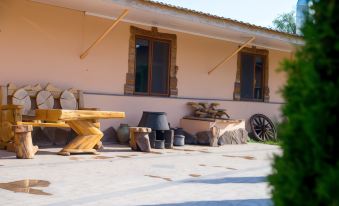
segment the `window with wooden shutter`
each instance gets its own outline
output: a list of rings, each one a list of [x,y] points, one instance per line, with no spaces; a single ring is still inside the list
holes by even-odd
[[[268,76],[268,50],[261,50],[254,48],[244,48],[238,55],[238,68],[235,86],[234,91],[234,100],[255,101],[263,101],[267,102],[269,99]]]
[[[128,71],[126,78],[126,83],[124,89],[124,93],[127,95],[136,95],[159,96],[177,96],[178,92],[177,87],[177,77],[176,77],[178,68],[176,65],[176,57],[177,43],[176,34],[159,33],[156,27],[152,27],[151,31],[131,26],[131,32],[129,52]]]
[[[136,52],[135,73],[135,93],[140,94],[156,96],[169,96],[169,86],[170,50],[170,43],[163,40],[146,37],[138,36],[136,39],[136,44],[135,48]]]

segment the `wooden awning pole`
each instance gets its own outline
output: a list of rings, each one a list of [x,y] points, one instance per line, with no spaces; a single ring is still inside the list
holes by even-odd
[[[128,14],[128,10],[126,10],[128,9],[124,10],[120,16],[115,20],[114,21],[112,25],[95,41],[91,46],[80,55],[80,58],[83,59],[88,55],[91,49],[101,42],[114,27]]]
[[[229,56],[216,65],[215,67],[208,72],[209,75],[220,66],[228,61],[235,55],[239,52],[245,47],[252,42],[255,38],[256,37],[250,37],[252,38],[247,41],[240,47],[234,52]]]

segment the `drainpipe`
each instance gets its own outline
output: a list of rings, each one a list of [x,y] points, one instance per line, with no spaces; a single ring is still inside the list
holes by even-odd
[[[305,16],[308,11],[309,7],[309,0],[298,0],[296,8],[296,30],[297,34],[301,35],[302,34],[301,29],[302,28],[305,21]]]

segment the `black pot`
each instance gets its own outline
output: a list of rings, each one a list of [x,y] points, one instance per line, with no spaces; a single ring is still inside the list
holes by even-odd
[[[167,130],[165,131],[164,131],[165,147],[167,149],[172,149],[173,147],[174,135],[174,131],[172,130]]]
[[[156,139],[159,140],[165,140],[165,131],[161,130],[157,130],[156,133]]]
[[[177,146],[184,146],[185,144],[185,136],[181,135],[175,135],[174,138],[174,145]]]
[[[153,130],[169,130],[169,124],[167,118],[167,114],[164,112],[152,112],[144,111],[142,115],[142,117],[138,125],[138,127],[147,127],[152,129]]]
[[[175,128],[174,131],[174,135],[184,135],[184,132],[183,128]]]
[[[165,147],[165,140],[155,140],[154,145],[155,147],[153,148],[158,149],[164,149]]]
[[[151,148],[155,148],[156,133],[156,131],[151,131],[153,132],[149,133],[149,137]]]

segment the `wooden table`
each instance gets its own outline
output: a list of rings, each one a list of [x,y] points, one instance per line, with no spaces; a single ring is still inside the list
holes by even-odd
[[[92,153],[97,154],[97,152],[94,148],[100,141],[104,134],[100,131],[99,126],[96,122],[99,119],[124,118],[125,114],[124,112],[106,111],[80,110],[74,110],[52,109],[35,109],[36,115],[36,120],[51,122],[55,122],[62,121],[66,123],[60,123],[60,127],[67,125],[75,131],[79,135],[65,146],[58,154],[67,156],[73,153]],[[59,123],[44,123],[47,124],[53,124],[50,126],[58,126]],[[43,122],[42,124],[39,126],[43,126]]]

